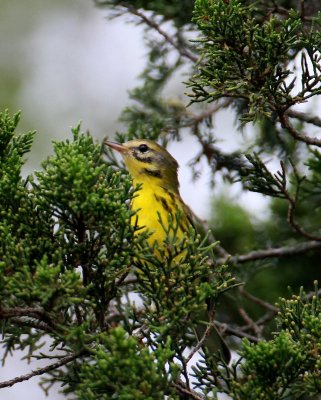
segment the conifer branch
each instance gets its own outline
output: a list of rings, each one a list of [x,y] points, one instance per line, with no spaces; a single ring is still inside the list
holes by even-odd
[[[183,395],[184,395],[184,399],[201,400],[205,400],[205,397],[201,396],[200,395],[200,394],[189,388],[187,388],[185,384],[180,380],[177,383],[173,382],[172,385],[174,387]]]
[[[30,319],[27,317],[14,317],[10,318],[10,320],[13,324],[19,326],[24,327],[28,327],[33,328],[37,330],[41,330],[47,333],[55,333],[55,329],[43,321],[36,320],[32,319]]]
[[[288,215],[288,220],[291,225],[295,230],[298,233],[308,239],[315,241],[320,241],[321,243],[321,236],[319,236],[311,234],[304,229],[295,219],[294,213],[296,205],[296,203],[294,199],[290,196],[287,197],[287,198],[289,202]]]
[[[199,124],[205,120],[211,117],[217,112],[227,107],[232,104],[233,100],[231,98],[227,98],[222,101],[223,102],[218,102],[214,103],[214,105],[210,107],[208,107],[203,111],[198,114],[195,114],[191,112],[186,112],[186,116],[188,119],[188,121],[180,125],[180,127],[189,127],[194,126]]]
[[[215,325],[220,329],[220,331],[224,329],[225,332],[237,337],[242,338],[246,338],[252,342],[258,342],[259,340],[258,338],[245,332],[243,332],[241,328],[236,328],[230,325],[225,323],[221,323],[217,321],[215,321]]]
[[[295,139],[305,143],[309,145],[313,145],[316,146],[321,147],[321,139],[314,137],[310,137],[306,135],[301,133],[296,129],[293,126],[289,121],[288,117],[286,113],[283,113],[279,116],[282,127],[289,132],[291,136]]]
[[[271,304],[251,294],[244,289],[244,286],[239,286],[239,291],[241,295],[242,295],[253,302],[259,305],[268,310],[276,313],[278,310],[278,308]]]
[[[32,307],[27,307],[25,308],[21,307],[17,307],[6,309],[0,307],[0,320],[11,319],[11,318],[20,319],[20,324],[23,324],[23,320],[21,320],[22,317],[26,317],[34,319],[38,322],[35,323],[44,323],[43,327],[47,326],[48,329],[52,330],[55,328],[55,324],[49,314],[40,308]],[[30,319],[28,323],[30,325]]]
[[[239,307],[238,310],[239,313],[242,318],[248,325],[247,324],[248,329],[254,332],[256,336],[256,337],[261,338],[262,326],[259,326],[249,315],[243,307]]]
[[[289,109],[286,113],[286,115],[292,118],[298,119],[303,122],[309,123],[319,127],[321,127],[321,118],[317,116],[313,116],[306,113],[294,110]]]
[[[11,387],[17,383],[23,382],[28,380],[36,376],[42,375],[49,372],[59,368],[73,361],[79,357],[83,356],[86,352],[84,349],[80,351],[64,357],[60,359],[60,360],[45,367],[39,368],[27,374],[19,376],[10,380],[0,382],[0,388]]]
[[[193,54],[185,48],[180,45],[174,41],[174,39],[161,28],[159,24],[157,24],[154,20],[150,18],[145,14],[136,8],[132,5],[124,2],[123,6],[128,9],[129,12],[134,15],[138,17],[148,26],[153,29],[157,32],[173,47],[177,50],[180,55],[186,58],[187,58],[193,62],[197,62],[198,58],[197,56]]]
[[[293,256],[299,254],[305,253],[311,250],[317,250],[321,249],[321,241],[306,241],[294,245],[284,246],[281,247],[262,250],[253,251],[246,254],[233,256],[223,260],[223,259],[218,260],[218,263],[224,263],[229,262],[235,264],[241,264],[249,262],[256,261],[268,258],[273,258]]]
[[[187,364],[192,358],[202,347],[205,341],[210,334],[213,328],[213,321],[210,321],[210,322],[207,326],[203,335],[200,339],[197,344],[190,353],[185,359],[185,363]]]

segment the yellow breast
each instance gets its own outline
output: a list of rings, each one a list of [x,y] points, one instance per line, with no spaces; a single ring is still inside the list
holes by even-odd
[[[143,184],[142,188],[137,193],[132,202],[132,209],[136,211],[136,213],[131,222],[139,227],[139,230],[135,233],[138,234],[148,229],[151,234],[148,240],[149,244],[153,245],[156,240],[158,244],[162,244],[167,235],[167,233],[170,223],[172,229],[168,230],[170,235],[174,235],[174,231],[177,226],[177,231],[176,235],[177,239],[181,239],[183,235],[189,228],[189,222],[184,210],[184,204],[178,195],[157,185]]]

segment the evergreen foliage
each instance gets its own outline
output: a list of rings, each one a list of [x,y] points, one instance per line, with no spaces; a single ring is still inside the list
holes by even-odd
[[[220,198],[213,202],[214,212],[210,223],[215,239],[209,233],[204,237],[192,230],[181,240],[168,235],[164,246],[148,247],[148,233],[138,235],[130,220],[133,214],[129,203],[140,187],[132,187],[131,179],[111,152],[78,127],[72,129],[72,139],[54,143],[54,154],[44,161],[41,170],[24,177],[21,171],[35,133],[16,134],[20,113],[12,116],[6,111],[0,114],[0,316],[2,334],[2,363],[17,350],[25,350],[28,358],[45,359],[48,365],[23,377],[0,383],[0,389],[40,374],[46,392],[54,382],[61,382],[67,398],[88,399],[216,399],[223,393],[233,399],[303,399],[320,395],[321,349],[320,258],[321,141],[308,127],[321,128],[321,118],[295,107],[303,103],[311,112],[320,92],[321,15],[314,2],[290,0],[286,1],[205,0],[169,2],[171,1],[95,1],[99,6],[111,8],[114,17],[125,13],[146,26],[146,40],[149,50],[146,70],[141,74],[142,85],[131,92],[132,102],[121,116],[128,130],[115,136],[120,142],[143,136],[165,144],[189,134],[198,140],[200,150],[193,150],[191,165],[197,178],[200,158],[205,158],[213,172],[212,181],[220,174],[227,182],[270,199],[268,213],[259,219],[228,198]],[[227,109],[234,113],[239,128],[252,123],[256,133],[236,151],[228,153],[216,138],[215,115]],[[235,351],[234,361],[228,366],[219,353],[202,355],[202,343],[213,327],[222,329],[229,346]],[[166,88],[183,70],[190,104],[180,99],[166,98]],[[199,323],[207,324],[206,336],[196,338],[195,331]],[[203,320],[209,303],[216,322]],[[180,217],[179,213],[171,219],[170,229],[174,233]]]

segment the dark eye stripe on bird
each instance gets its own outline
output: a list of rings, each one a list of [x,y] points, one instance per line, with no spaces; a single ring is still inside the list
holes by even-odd
[[[162,178],[162,175],[160,171],[158,170],[154,170],[146,168],[145,167],[142,171],[147,174],[153,177],[160,178]]]
[[[153,163],[154,159],[151,157],[145,157],[147,156],[143,153],[141,153],[134,150],[133,155],[135,158],[137,160],[143,163],[149,164]]]

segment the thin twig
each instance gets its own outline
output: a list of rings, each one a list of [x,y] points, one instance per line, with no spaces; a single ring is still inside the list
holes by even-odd
[[[13,379],[5,381],[0,382],[0,388],[10,387],[16,384],[30,379],[36,376],[42,375],[58,368],[65,365],[79,357],[85,354],[86,351],[84,349],[80,351],[67,356],[54,363],[42,368],[39,368],[27,374],[19,376]]]
[[[257,304],[270,311],[274,312],[278,312],[278,308],[271,304],[251,294],[244,289],[244,286],[239,286],[239,291],[241,295],[242,295],[253,302]]]
[[[321,241],[321,236],[311,234],[304,229],[295,219],[295,212],[300,186],[304,178],[300,178],[297,172],[295,165],[292,164],[293,170],[297,180],[297,185],[295,195],[291,195],[287,188],[286,181],[286,176],[284,163],[281,160],[281,166],[282,172],[279,172],[273,176],[277,179],[275,179],[275,183],[279,190],[283,195],[288,202],[288,208],[287,219],[289,223],[294,229],[297,233],[306,238],[310,240],[317,241]]]
[[[246,338],[253,342],[257,343],[260,340],[256,337],[251,335],[244,332],[240,329],[235,328],[227,324],[218,322],[219,321],[215,321],[215,325],[220,329],[224,329],[225,332],[237,337],[242,338]]]
[[[9,319],[13,324],[18,326],[25,327],[33,328],[37,330],[41,330],[47,333],[55,333],[55,329],[43,321],[38,320],[34,319],[30,319],[30,317],[13,317]]]
[[[132,336],[137,338],[138,340],[142,340],[148,336],[150,330],[147,324],[144,324],[132,333]]]
[[[198,342],[197,344],[191,352],[185,359],[186,364],[190,361],[195,354],[200,350],[208,336],[209,336],[213,328],[214,328],[212,324],[208,324],[206,329],[202,337]]]
[[[188,391],[189,390],[191,389],[190,384],[189,374],[187,366],[187,362],[186,362],[184,357],[181,351],[178,351],[178,352],[175,357],[181,362],[181,375],[184,377],[185,381],[185,387]]]
[[[50,315],[42,309],[41,308],[33,307],[25,307],[27,308],[19,307],[15,307],[6,309],[0,307],[0,320],[3,319],[10,319],[18,317],[18,318],[23,317],[27,317],[32,318],[38,321],[41,321],[45,323],[51,328],[56,328],[56,325]]]
[[[296,206],[296,200],[290,196],[290,195],[287,190],[282,191],[285,195],[289,203],[288,210],[288,221],[295,231],[306,238],[315,241],[320,241],[321,243],[321,236],[311,234],[304,229],[295,219],[295,215],[294,213]]]
[[[186,388],[185,384],[180,380],[177,383],[173,382],[172,385],[174,387],[181,393],[188,396],[192,399],[195,400],[203,400],[206,398],[204,397],[199,395],[198,393],[191,389]]]
[[[128,11],[134,15],[138,16],[145,24],[152,28],[156,31],[162,36],[163,36],[166,41],[167,42],[177,50],[180,55],[191,60],[191,61],[196,62],[198,61],[198,57],[187,50],[175,42],[172,37],[171,37],[163,30],[161,28],[155,21],[150,18],[145,14],[130,4],[126,3],[122,5],[129,10]]]
[[[36,318],[42,317],[46,314],[45,313],[42,309],[34,307],[29,307],[25,308],[21,307],[16,307],[8,309],[0,308],[0,318],[7,319],[12,317],[25,316]]]
[[[216,261],[219,264],[223,264],[229,262],[233,264],[241,264],[245,263],[264,259],[269,258],[275,258],[293,256],[299,254],[305,253],[311,250],[317,250],[321,249],[321,241],[306,241],[297,244],[275,248],[253,251],[246,254],[241,255],[231,256],[227,259],[223,258]]]
[[[194,126],[202,122],[213,115],[217,112],[227,107],[232,104],[233,100],[229,98],[228,98],[224,100],[224,101],[216,103],[211,107],[206,108],[205,110],[198,114],[195,114],[186,110],[186,115],[189,119],[187,122],[180,125],[181,128],[186,127]]]
[[[255,321],[256,325],[264,325],[268,322],[274,318],[279,311],[279,308],[275,307],[275,310],[272,310],[268,312],[261,317],[257,320]],[[309,292],[306,297],[307,299],[311,299],[314,296],[321,296],[321,290],[320,288],[317,292],[313,291]],[[246,325],[247,326],[244,326],[240,329],[245,331],[251,328],[250,327],[250,326]]]
[[[262,327],[262,326],[260,327],[248,314],[244,308],[240,307],[239,309],[239,313],[246,323],[249,328],[249,329],[253,331],[257,337],[261,337]]]
[[[131,266],[126,269],[115,283],[116,286],[122,286],[125,280],[128,276],[130,272],[131,268]]]
[[[314,137],[310,137],[306,135],[301,133],[293,127],[293,126],[289,121],[288,116],[284,113],[283,113],[279,116],[282,127],[289,132],[291,136],[295,139],[303,142],[309,145],[314,145],[320,147],[321,147],[321,139]]]
[[[309,123],[319,127],[321,127],[321,118],[319,117],[310,115],[303,112],[293,110],[289,109],[286,113],[287,116],[298,119],[303,122]]]
[[[136,276],[127,276],[125,279],[120,282],[119,281],[115,284],[118,286],[125,286],[135,284],[139,281],[138,280]]]
[[[257,325],[265,325],[265,324],[273,319],[279,311],[279,309],[275,309],[277,310],[273,312],[273,311],[268,312],[261,317],[257,320],[255,321]],[[243,326],[241,329],[245,331],[251,328],[249,327],[251,326]]]

